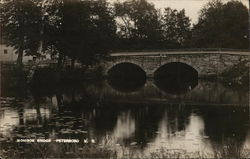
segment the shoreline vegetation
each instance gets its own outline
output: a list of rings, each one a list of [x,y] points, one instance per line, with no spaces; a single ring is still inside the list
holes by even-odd
[[[248,90],[249,82],[249,62],[247,61],[243,61],[236,65],[235,65],[231,68],[223,72],[221,76],[222,82],[226,83],[230,86],[234,88],[242,88]]]
[[[236,144],[230,142],[222,147],[218,147],[217,149],[214,149],[213,153],[208,153],[199,151],[191,152],[181,149],[175,149],[171,150],[166,147],[162,147],[145,153],[139,149],[136,150],[135,147],[131,147],[122,148],[118,145],[113,145],[109,143],[101,144],[88,144],[80,143],[76,144],[62,143],[22,143],[24,144],[17,143],[13,144],[7,143],[1,144],[0,157],[4,159],[11,158],[66,158],[89,158],[122,159],[169,159],[173,158],[178,159],[201,158],[199,159],[212,158],[220,159],[225,158],[250,158],[249,148],[246,147],[242,148],[238,148]]]
[[[87,69],[77,68],[66,67],[58,71],[58,69],[54,67],[47,67],[31,70],[35,73],[30,74],[29,70],[21,70],[13,66],[12,69],[2,69],[2,75],[11,78],[11,82],[13,86],[17,85],[17,81],[18,82],[31,86],[40,85],[56,85],[65,84],[76,83],[80,84],[82,81],[91,80],[99,81],[108,78],[104,75],[102,66],[98,66]],[[247,61],[244,61],[224,71],[221,75],[204,77],[201,79],[206,80],[216,80],[221,82],[227,87],[243,89],[248,89],[249,81],[249,69]],[[13,79],[17,78],[18,80]]]

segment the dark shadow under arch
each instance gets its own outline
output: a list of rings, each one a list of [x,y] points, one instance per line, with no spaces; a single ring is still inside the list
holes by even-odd
[[[154,80],[156,85],[161,89],[168,93],[175,94],[181,94],[186,92],[194,88],[198,83],[198,71],[189,65],[179,62],[172,62],[164,65],[157,69],[154,73]]]
[[[119,91],[124,92],[133,92],[143,87],[146,82],[146,72],[139,66],[135,64],[127,62],[123,62],[125,63],[120,63],[112,67],[108,72],[108,82],[111,87]]]

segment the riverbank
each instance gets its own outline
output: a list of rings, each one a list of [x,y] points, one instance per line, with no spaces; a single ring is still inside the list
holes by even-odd
[[[248,89],[249,85],[249,62],[245,61],[243,61],[236,65],[235,65],[231,68],[222,73],[220,78],[222,82],[226,84],[226,86],[234,88],[237,88]]]
[[[61,85],[73,83],[80,83],[85,80],[102,80],[106,78],[104,74],[104,70],[101,66],[89,68],[87,69],[66,67],[61,69],[60,71],[55,67],[50,66],[37,69],[32,68],[31,66],[27,69],[19,70],[21,69],[16,68],[14,64],[7,65],[2,65],[1,71],[1,75],[3,79],[2,82],[9,85],[14,86],[21,82],[30,85]],[[248,89],[249,81],[249,69],[247,61],[243,61],[238,64],[226,70],[218,76],[214,76],[204,77],[201,79],[208,80],[217,80],[223,83],[225,86],[233,88],[239,88]]]
[[[190,152],[180,149],[173,149],[173,150],[163,147],[147,153],[133,149],[133,145],[123,149],[121,149],[119,145],[101,144],[87,144],[79,143],[81,144],[64,143],[60,144],[52,143],[26,143],[24,144],[15,144],[15,146],[7,144],[9,149],[2,148],[0,152],[0,157],[3,158],[56,158],[89,158],[122,159],[149,159],[147,158],[156,159],[171,159],[175,158],[177,159],[181,158],[185,159],[194,158],[201,158],[199,159],[212,158],[220,159],[227,158],[249,158],[249,148],[238,149],[237,145],[233,145],[233,143],[225,145],[225,146],[214,151],[214,153],[205,153],[202,151]]]

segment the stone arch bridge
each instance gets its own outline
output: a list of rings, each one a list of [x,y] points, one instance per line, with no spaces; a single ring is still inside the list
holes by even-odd
[[[138,66],[145,71],[147,77],[153,77],[155,71],[166,64],[176,62],[186,64],[190,66],[195,69],[198,73],[198,77],[218,76],[224,71],[228,69],[241,62],[247,61],[248,63],[250,52],[230,51],[174,51],[169,52],[126,52],[112,53],[110,57],[103,63],[104,71],[105,75],[108,75],[108,71],[113,67],[119,64],[125,63],[129,63],[134,64]]]

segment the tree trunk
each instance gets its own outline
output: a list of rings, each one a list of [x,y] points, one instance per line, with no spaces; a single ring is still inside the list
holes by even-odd
[[[40,109],[40,105],[37,103],[36,102],[35,107],[36,111],[38,120],[38,124],[42,124],[42,117]]]
[[[60,70],[62,68],[63,62],[63,54],[61,53],[59,53],[58,61],[57,66],[58,69]]]
[[[71,59],[71,68],[74,69],[75,65],[75,59]]]
[[[23,64],[23,50],[21,47],[18,52],[17,63],[18,68],[22,68]]]

